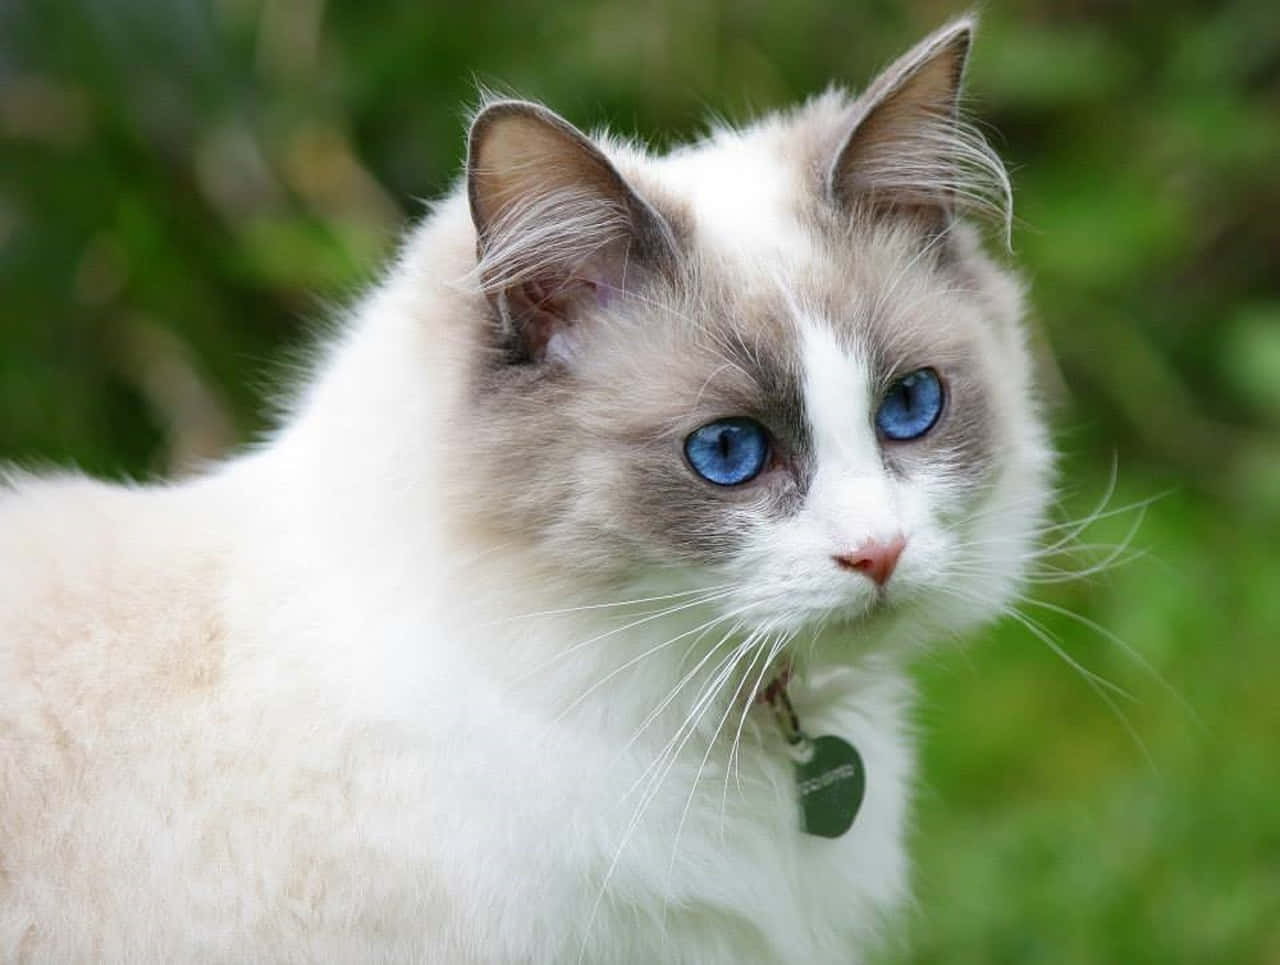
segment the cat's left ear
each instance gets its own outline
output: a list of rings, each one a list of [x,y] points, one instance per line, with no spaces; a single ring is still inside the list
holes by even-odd
[[[842,207],[863,211],[879,217],[910,218],[932,231],[945,229],[954,217],[957,201],[980,202],[999,196],[990,206],[1003,206],[1008,184],[1002,165],[978,134],[960,124],[958,105],[975,22],[966,16],[933,33],[886,69],[856,102],[854,119],[827,171],[826,188],[829,198]]]
[[[674,258],[675,244],[670,228],[662,216],[630,187],[603,152],[575,127],[540,105],[521,101],[500,101],[486,106],[475,118],[470,131],[467,177],[472,218],[477,232],[479,283],[501,317],[518,362],[571,357],[573,329],[586,309],[597,307],[642,284],[647,273],[665,268]]]

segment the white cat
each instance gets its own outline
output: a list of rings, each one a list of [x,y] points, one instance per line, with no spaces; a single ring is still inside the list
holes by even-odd
[[[5,961],[856,962],[908,889],[903,830],[912,767],[905,657],[993,617],[1016,588],[1047,498],[1051,454],[1034,394],[1017,283],[982,252],[964,211],[991,205],[1006,218],[1008,181],[991,151],[956,115],[972,23],[963,19],[930,36],[855,98],[837,90],[742,130],[723,130],[661,158],[607,136],[588,138],[541,106],[493,101],[474,118],[466,179],[412,235],[386,279],[360,305],[269,443],[187,483],[136,487],[12,476],[0,500],[0,959]]]

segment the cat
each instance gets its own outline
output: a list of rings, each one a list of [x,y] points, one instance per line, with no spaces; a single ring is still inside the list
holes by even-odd
[[[908,658],[994,618],[1016,590],[1048,503],[1053,458],[1024,331],[1021,283],[984,250],[975,214],[1008,226],[1009,181],[994,154],[957,111],[974,22],[965,17],[927,37],[856,96],[834,88],[793,109],[656,156],[610,135],[587,136],[541,105],[491,97],[472,118],[465,176],[410,235],[387,275],[355,308],[269,440],[192,480],[134,487],[9,473],[0,507],[0,956],[5,961],[849,962],[861,960],[910,891],[904,832],[913,771]]]

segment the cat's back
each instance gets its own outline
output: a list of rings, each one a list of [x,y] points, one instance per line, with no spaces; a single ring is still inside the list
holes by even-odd
[[[218,600],[223,578],[221,552],[208,541],[202,520],[176,491],[129,489],[71,477],[49,480],[19,480],[0,492],[0,777],[0,946],[22,958],[37,936],[27,912],[52,904],[67,909],[110,906],[126,867],[111,867],[112,840],[137,812],[138,781],[120,782],[120,775],[173,774],[172,758],[159,750],[182,719],[201,714],[213,701],[224,665],[224,628]],[[71,894],[71,882],[88,885],[93,894]],[[57,903],[41,891],[66,889]]]
[[[22,482],[0,492],[0,654],[0,678],[11,696],[13,687],[40,690],[50,706],[76,706],[83,725],[90,726],[100,697],[118,705],[140,695],[132,689],[145,688],[147,703],[182,697],[216,682],[220,660],[219,590],[224,578],[224,556],[197,506],[179,490],[128,488],[72,477],[50,480]],[[0,720],[13,714],[15,704],[8,699],[0,707]],[[60,690],[74,687],[74,699],[58,700]]]
[[[257,476],[237,476],[235,465],[188,484],[128,489],[75,478],[23,481],[0,490],[0,962],[135,961],[360,960],[374,947],[387,949],[388,959],[421,960],[425,931],[401,927],[388,937],[388,922],[419,923],[443,915],[425,858],[424,773],[397,730],[350,718],[332,675],[323,670],[323,598],[287,575],[276,556],[297,557],[272,526],[280,507],[264,495]]]

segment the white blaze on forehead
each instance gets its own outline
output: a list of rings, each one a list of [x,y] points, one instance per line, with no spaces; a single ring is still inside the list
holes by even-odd
[[[805,400],[819,468],[838,465],[847,471],[879,472],[881,465],[878,444],[872,428],[871,397],[871,376],[865,356],[857,347],[839,341],[829,326],[818,319],[802,316],[800,320],[801,346],[805,377]]]
[[[804,258],[811,248],[811,240],[793,213],[797,188],[789,167],[779,163],[771,146],[741,135],[726,134],[697,150],[676,154],[662,162],[664,174],[689,202],[699,230],[716,250],[764,255],[785,253],[789,259]]]
[[[889,539],[902,530],[902,524],[893,486],[883,463],[874,426],[873,379],[865,353],[837,338],[830,327],[818,319],[802,316],[800,322],[807,416],[812,430],[816,471],[810,494],[810,506],[842,549],[851,549],[869,539]]]

